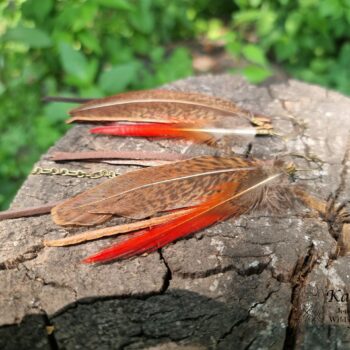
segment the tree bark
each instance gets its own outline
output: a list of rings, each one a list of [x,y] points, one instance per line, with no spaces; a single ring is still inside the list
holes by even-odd
[[[98,266],[88,266],[80,263],[81,259],[116,240],[112,238],[64,248],[43,247],[43,240],[65,237],[67,230],[55,225],[49,215],[1,221],[0,229],[0,349],[34,348],[53,349],[271,349],[348,348],[350,340],[348,307],[350,282],[349,255],[349,225],[336,225],[319,217],[304,207],[275,215],[250,214],[235,220],[228,220],[146,256]],[[201,92],[232,100],[245,108],[271,116],[277,132],[288,137],[256,137],[251,148],[251,155],[267,159],[286,154],[300,154],[306,158],[293,157],[299,168],[309,168],[316,165],[306,159],[316,156],[324,162],[321,170],[302,172],[298,181],[311,193],[325,200],[332,196],[339,202],[348,199],[350,186],[349,164],[350,160],[350,99],[322,88],[292,80],[282,83],[257,87],[249,84],[240,76],[222,75],[191,78],[173,83],[165,88]],[[36,165],[43,167],[57,166],[49,159],[53,152],[111,150],[128,151],[143,150],[151,152],[180,152],[187,155],[216,154],[216,150],[206,146],[192,145],[185,141],[155,141],[94,136],[87,134],[88,124],[73,127]],[[29,175],[13,202],[12,208],[17,209],[62,200],[102,181],[59,176]],[[91,163],[71,162],[63,165],[69,169],[129,171],[138,167]],[[246,147],[238,147],[233,150],[240,153],[247,151]],[[70,235],[83,229],[69,229]],[[126,220],[118,218],[113,223],[121,223]]]

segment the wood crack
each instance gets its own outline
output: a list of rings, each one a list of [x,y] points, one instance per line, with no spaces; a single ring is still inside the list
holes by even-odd
[[[205,278],[232,271],[236,272],[239,276],[246,277],[253,275],[259,275],[268,268],[269,264],[270,264],[272,259],[270,259],[266,262],[259,261],[259,263],[255,266],[248,267],[247,269],[242,269],[238,268],[235,264],[231,264],[227,266],[223,267],[219,266],[215,268],[204,271],[192,272],[194,273],[188,272],[177,272],[176,275],[184,279],[188,279]]]
[[[51,350],[59,350],[58,342],[55,336],[55,333],[54,326],[45,312],[43,315],[46,327],[46,329],[48,340],[49,345]]]
[[[347,143],[346,145],[346,149],[344,153],[344,156],[341,163],[342,168],[340,174],[340,181],[339,185],[334,194],[335,200],[338,200],[340,196],[343,192],[345,188],[346,184],[346,180],[348,172],[348,163],[350,160],[350,133],[348,133]]]
[[[173,274],[171,269],[163,254],[162,249],[159,249],[159,253],[161,261],[163,262],[166,268],[166,272],[163,278],[163,285],[159,294],[164,294],[168,289],[170,285],[171,279],[172,281],[172,276]]]
[[[6,270],[17,269],[19,265],[23,263],[28,261],[33,260],[37,257],[39,252],[44,249],[44,244],[39,244],[41,245],[37,245],[33,246],[26,251],[20,255],[12,259],[8,259],[0,263],[0,271],[2,270]]]
[[[287,350],[296,348],[300,335],[300,322],[302,322],[302,311],[301,306],[303,299],[304,294],[303,291],[307,284],[308,278],[310,274],[318,263],[317,261],[318,257],[318,253],[315,247],[312,243],[309,247],[306,255],[298,260],[295,267],[293,274],[290,279],[290,282],[292,286],[291,301],[291,309],[288,320],[288,325],[286,329],[286,333],[284,345],[283,349]]]
[[[228,331],[224,333],[218,341],[217,344],[219,344],[223,342],[228,336],[232,334],[234,330],[243,324],[249,322],[249,321],[252,317],[251,312],[257,307],[266,304],[266,303],[271,297],[273,295],[279,291],[279,289],[275,290],[273,290],[269,292],[267,296],[261,301],[255,303],[248,309],[246,317],[243,318],[233,324]],[[248,344],[250,347],[251,345]]]

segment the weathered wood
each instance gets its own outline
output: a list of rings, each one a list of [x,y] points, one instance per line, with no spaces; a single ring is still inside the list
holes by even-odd
[[[273,216],[255,214],[224,222],[170,245],[159,252],[129,260],[98,266],[80,265],[81,259],[107,245],[113,238],[66,248],[44,248],[42,240],[64,237],[68,231],[54,225],[49,215],[0,222],[0,348],[9,349],[15,348],[116,349],[243,349],[333,348],[348,349],[350,338],[346,294],[350,285],[348,227],[325,222],[306,209],[298,208],[289,212]],[[226,75],[191,78],[171,84],[167,88],[203,92],[230,99],[251,110],[271,115],[278,131],[289,138],[258,138],[253,142],[252,155],[269,158],[282,153],[296,153],[311,157],[315,155],[325,162],[322,170],[303,174],[307,179],[299,181],[312,193],[326,200],[333,193],[339,202],[349,198],[350,176],[348,170],[350,158],[350,99],[325,89],[296,81],[259,87],[249,85],[243,78]],[[86,124],[72,128],[37,164],[44,167],[55,166],[47,157],[54,152],[110,149],[124,151],[146,150],[155,152],[180,151],[187,154],[214,154],[215,150],[205,146],[192,146],[187,142],[134,140],[88,135]],[[23,208],[63,199],[103,180],[78,179],[59,176],[32,175],[27,179],[14,200],[12,208]],[[93,171],[103,168],[124,172],[136,167],[118,166],[72,162],[63,166],[73,169],[81,167]],[[300,167],[311,167],[304,159],[296,158]],[[48,335],[44,328],[53,325],[53,333]],[[71,233],[82,230],[72,228]],[[244,152],[243,148],[234,151]]]

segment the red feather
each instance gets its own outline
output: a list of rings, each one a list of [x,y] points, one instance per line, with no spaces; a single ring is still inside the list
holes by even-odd
[[[194,139],[200,141],[205,141],[211,139],[211,135],[203,131],[199,128],[194,129],[194,126],[181,123],[139,123],[135,124],[127,123],[116,123],[114,124],[97,127],[90,129],[90,133],[117,136],[147,137],[170,138],[177,138]]]
[[[223,196],[223,192],[215,197],[196,207],[190,212],[165,224],[159,225],[149,229],[135,232],[137,235],[132,238],[122,241],[83,260],[84,263],[88,263],[105,262],[111,260],[128,258],[139,254],[152,252],[174,241],[211,225],[221,220],[224,220],[235,213],[233,205],[226,200],[221,199]],[[227,192],[225,197],[227,199]]]

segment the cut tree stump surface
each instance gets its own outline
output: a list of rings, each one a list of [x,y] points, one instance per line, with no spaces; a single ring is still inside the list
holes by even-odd
[[[55,225],[49,215],[0,222],[0,349],[269,349],[349,349],[350,337],[348,315],[350,276],[349,258],[346,254],[350,232],[349,225],[333,225],[324,221],[312,211],[301,207],[275,215],[252,214],[220,223],[146,256],[98,266],[80,264],[81,259],[116,240],[111,238],[65,248],[43,248],[42,239],[65,237],[67,230]],[[316,156],[325,161],[321,170],[301,173],[300,183],[312,193],[325,200],[332,194],[340,202],[349,198],[350,176],[348,169],[350,158],[350,99],[319,87],[291,80],[285,83],[259,87],[248,84],[243,78],[229,75],[190,78],[165,86],[170,89],[202,92],[231,100],[245,108],[271,116],[278,132],[289,137],[255,138],[251,152],[253,156],[268,158],[287,153],[296,153],[309,157]],[[216,150],[206,146],[191,146],[190,142],[156,141],[88,135],[88,124],[73,127],[37,164],[43,167],[56,166],[47,156],[56,151],[102,150],[145,150],[158,152],[173,151],[194,155],[215,154]],[[24,208],[64,199],[105,180],[91,180],[59,176],[29,175],[12,204],[12,208]],[[105,168],[123,173],[137,167],[71,162],[57,166],[90,171]],[[315,166],[301,158],[294,158],[301,168]],[[69,229],[70,235],[83,229]],[[114,223],[122,223],[125,219],[115,218]],[[242,148],[234,151],[244,152]]]

